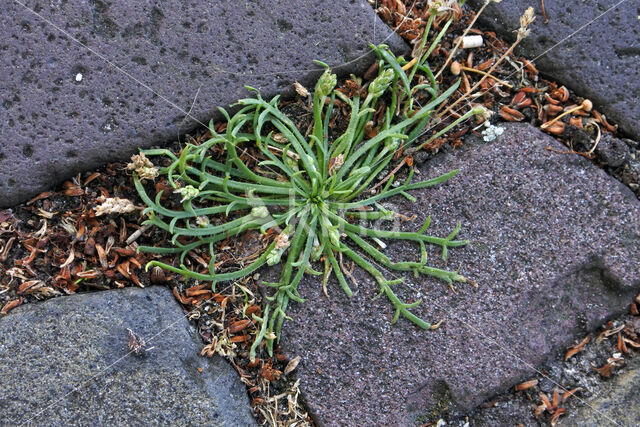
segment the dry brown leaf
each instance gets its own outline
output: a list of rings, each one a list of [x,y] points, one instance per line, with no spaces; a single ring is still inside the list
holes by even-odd
[[[131,281],[135,282],[133,283],[142,288],[146,287],[144,285],[138,278],[133,271],[130,273],[131,279]]]
[[[550,94],[551,97],[561,102],[566,102],[569,98],[569,93],[568,89],[564,86],[562,86],[559,88],[551,91]]]
[[[522,121],[525,117],[523,113],[510,107],[504,106],[500,108],[500,115],[504,120],[512,122],[517,121],[517,122]]]
[[[99,273],[97,270],[93,269],[89,270],[76,273],[75,276],[79,277],[80,278],[90,279],[98,277]]]
[[[551,426],[555,426],[557,423],[561,415],[565,414],[566,410],[563,408],[557,408],[554,413],[550,421]]]
[[[630,352],[627,347],[624,339],[623,338],[621,333],[619,332],[618,331],[617,342],[617,346],[618,350],[626,354],[629,354]]]
[[[0,312],[3,315],[5,315],[10,311],[23,303],[23,299],[24,298],[20,297],[19,298],[8,302],[9,303],[5,304]]]
[[[64,195],[72,197],[81,196],[85,193],[84,192],[81,187],[77,185],[72,183],[71,181],[66,181],[63,185],[64,188],[63,193]]]
[[[95,244],[95,248],[98,254],[99,260],[101,267],[105,269],[108,268],[108,264],[104,249],[100,244]]]
[[[547,104],[543,106],[543,110],[550,114],[548,115],[554,116],[563,111],[563,107],[558,105],[548,104]]]
[[[18,288],[17,293],[18,295],[25,294],[23,293],[29,294],[36,290],[37,289],[45,285],[41,280],[30,280],[32,281],[27,281],[22,283]]]
[[[537,385],[539,380],[535,379],[531,379],[533,380],[526,381],[515,386],[515,391],[521,391],[526,390]]]
[[[584,339],[577,344],[573,346],[569,347],[569,351],[565,354],[565,359],[564,357],[565,362],[567,360],[574,355],[583,350],[586,344],[590,341],[591,337],[591,335],[587,335]]]
[[[564,403],[568,398],[572,396],[578,391],[582,388],[581,387],[577,387],[565,392],[562,396],[562,402]]]
[[[27,207],[28,206],[34,203],[39,200],[48,198],[49,197],[54,194],[56,193],[48,191],[47,192],[43,192],[38,195],[27,202],[26,203]]]
[[[101,175],[99,172],[94,172],[87,178],[85,180],[83,184],[85,186],[86,186],[92,181],[97,178]]]
[[[69,251],[69,254],[66,260],[63,264],[60,265],[60,268],[63,268],[68,266],[72,263],[75,258],[75,252],[73,246],[72,246]]]
[[[565,123],[561,121],[556,121],[558,122],[555,122],[550,126],[543,129],[543,131],[554,135],[560,135],[564,133],[565,127]]]
[[[546,409],[546,408],[545,404],[540,404],[542,405],[539,405],[535,408],[534,413],[535,418],[540,418]]]
[[[539,395],[546,409],[550,411],[553,407],[546,394],[542,393],[539,394]]]
[[[116,267],[116,270],[122,274],[125,278],[130,279],[129,267],[129,263],[128,262],[124,262],[120,264],[119,263]]]
[[[245,314],[250,317],[252,314],[256,314],[256,316],[261,317],[261,310],[259,306],[255,304],[254,304],[250,306],[245,310]]]
[[[243,330],[252,325],[252,321],[248,319],[242,319],[244,320],[239,320],[229,325],[228,330],[230,334],[234,334]]]
[[[493,57],[476,66],[474,68],[481,71],[484,71],[488,69],[493,65],[494,61]]]
[[[559,403],[560,403],[560,397],[559,393],[557,389],[554,389],[553,394],[552,400],[552,404],[553,408],[557,408]]]
[[[614,365],[610,363],[608,363],[603,366],[599,368],[592,368],[596,371],[603,377],[608,379],[611,375]]]

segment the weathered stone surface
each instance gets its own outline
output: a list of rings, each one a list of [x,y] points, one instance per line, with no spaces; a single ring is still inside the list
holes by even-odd
[[[630,157],[630,150],[628,145],[622,140],[612,137],[611,134],[604,134],[600,140],[594,151],[598,155],[601,162],[611,167],[618,167],[626,163]]]
[[[576,410],[571,411],[566,418],[562,421],[562,425],[573,426],[596,427],[606,425],[615,425],[624,426],[633,427],[638,425],[640,418],[640,357],[635,357],[623,371],[612,380],[601,387],[597,396],[586,400],[585,405]]]
[[[41,303],[19,307],[0,321],[0,382],[2,386],[0,397],[0,417],[2,425],[149,425],[167,424],[178,425],[254,425],[245,388],[230,365],[221,358],[203,358],[198,355],[202,345],[168,288],[153,287],[146,289],[132,288],[59,298]],[[129,353],[127,327],[144,338],[151,350],[142,358]]]
[[[405,302],[422,296],[424,302],[412,311],[430,321],[446,320],[437,331],[423,331],[404,319],[390,326],[394,311],[385,297],[375,298],[378,288],[374,281],[356,268],[355,297],[348,299],[335,282],[329,286],[330,302],[324,297],[319,281],[310,278],[299,286],[306,303],[291,305],[288,311],[295,321],[286,323],[281,344],[289,356],[301,355],[298,375],[312,413],[325,425],[410,425],[427,421],[426,417],[445,407],[467,412],[487,398],[528,377],[548,357],[609,317],[627,310],[629,300],[640,289],[640,204],[632,192],[582,157],[555,154],[544,149],[548,146],[563,148],[555,140],[528,125],[509,125],[500,140],[490,145],[469,143],[451,154],[439,155],[422,167],[421,176],[427,179],[457,168],[460,174],[438,187],[415,193],[419,201],[413,204],[399,197],[386,206],[417,219],[400,225],[406,230],[419,228],[429,214],[432,218],[431,234],[445,236],[462,220],[461,238],[471,239],[469,247],[451,249],[446,266],[480,283],[477,289],[459,283],[454,294],[443,281],[407,276],[406,284],[396,286],[397,292]],[[412,244],[388,242],[387,254],[395,261],[419,258],[418,248]],[[432,247],[430,254],[431,265],[445,267],[438,251]]]
[[[521,43],[520,52],[529,59],[533,60],[540,71],[570,88],[580,95],[591,99],[600,111],[606,113],[608,118],[636,139],[640,139],[640,105],[637,101],[640,97],[640,29],[640,2],[633,0],[621,2],[617,0],[574,0],[544,3],[549,22],[545,24],[541,12],[541,2],[526,0],[510,0],[488,6],[479,21],[481,26],[493,29],[509,40],[514,40],[514,32],[519,26],[519,18],[527,7],[533,6],[536,11],[536,19],[531,28],[532,34]],[[477,9],[485,0],[470,0],[470,4]],[[600,16],[615,5],[608,13]]]
[[[145,2],[121,2],[109,0],[78,2],[36,0],[27,3],[41,18],[14,1],[3,2],[0,14],[0,207],[16,204],[82,170],[88,170],[109,161],[125,159],[138,148],[175,140],[179,134],[196,127],[195,121],[185,117],[188,110],[198,120],[206,124],[218,109],[248,95],[245,84],[261,89],[266,97],[289,91],[295,79],[309,86],[319,73],[314,58],[332,65],[347,64],[337,69],[343,72],[363,71],[371,61],[368,43],[385,41],[396,49],[407,49],[406,44],[378,19],[365,0],[331,1],[277,0],[226,1],[176,0]],[[89,49],[80,46],[71,37],[87,45]]]

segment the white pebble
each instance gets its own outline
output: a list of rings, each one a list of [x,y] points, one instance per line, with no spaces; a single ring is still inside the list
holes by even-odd
[[[483,37],[480,35],[472,35],[468,36],[464,36],[461,47],[464,49],[474,48],[481,47],[483,44]]]
[[[83,78],[83,74],[82,73],[78,73],[75,77],[76,82],[81,82]]]

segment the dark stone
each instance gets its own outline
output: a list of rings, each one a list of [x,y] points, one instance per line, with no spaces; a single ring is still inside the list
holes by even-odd
[[[204,425],[256,425],[252,416],[245,388],[230,365],[220,357],[206,358],[198,356],[203,344],[168,288],[152,287],[147,289],[131,288],[71,296],[18,307],[0,321],[0,380],[3,389],[0,395],[0,418],[5,425],[155,425],[159,424]],[[140,357],[129,352],[127,327],[145,340],[148,348],[154,347]]]
[[[399,224],[404,230],[417,230],[429,214],[433,219],[429,234],[445,236],[462,220],[461,238],[472,240],[468,247],[451,249],[446,265],[435,247],[429,250],[430,265],[457,270],[480,284],[477,288],[458,283],[454,294],[443,281],[406,274],[406,283],[395,288],[403,301],[423,300],[413,312],[428,321],[446,320],[437,331],[423,331],[404,319],[392,326],[393,310],[385,297],[375,298],[379,286],[356,267],[353,299],[346,297],[336,282],[329,282],[329,302],[323,295],[320,281],[309,276],[299,287],[305,303],[291,305],[287,313],[295,319],[285,324],[281,344],[286,354],[303,358],[297,370],[311,413],[325,425],[412,425],[436,419],[446,409],[451,413],[466,414],[484,400],[527,378],[547,359],[612,316],[627,311],[629,300],[640,290],[640,203],[630,190],[582,157],[562,155],[545,150],[547,146],[564,149],[557,141],[529,125],[507,125],[505,132],[494,144],[474,146],[471,142],[447,154],[440,154],[420,167],[421,177],[427,179],[457,168],[461,172],[443,185],[413,193],[419,200],[414,204],[397,197],[384,205],[406,215],[417,215],[415,221]],[[419,247],[406,242],[389,242],[385,253],[395,261],[419,259]],[[387,279],[400,276],[386,272]]]
[[[379,20],[365,0],[331,1],[277,0],[232,1],[170,0],[159,2],[120,2],[108,0],[78,2],[34,0],[28,3],[42,18],[13,1],[3,2],[0,15],[0,206],[10,206],[21,202],[82,170],[89,170],[110,161],[124,160],[139,148],[169,142],[198,125],[187,113],[206,125],[218,108],[250,95],[243,85],[259,88],[267,98],[279,93],[293,93],[292,84],[296,80],[310,87],[319,73],[319,67],[311,61],[317,59],[337,67],[338,72],[363,72],[373,59],[367,43],[384,41],[395,49],[407,51],[407,45]],[[88,46],[91,50],[81,47],[74,39]]]
[[[562,425],[570,425],[590,427],[596,427],[606,425],[615,425],[632,427],[637,426],[640,419],[640,357],[634,357],[627,366],[617,373],[613,380],[602,385],[597,396],[580,401],[585,404],[577,409],[572,410],[562,421]]]
[[[601,161],[608,166],[615,168],[623,165],[630,159],[630,151],[628,145],[623,141],[612,136],[611,134],[607,133],[602,136],[594,151],[600,161]]]
[[[621,129],[636,139],[640,139],[640,85],[640,27],[638,19],[640,15],[640,5],[632,0],[622,2],[589,0],[549,1],[544,3],[549,22],[545,24],[541,12],[541,3],[528,0],[510,0],[489,5],[479,20],[480,26],[494,30],[507,39],[512,41],[519,26],[519,18],[528,6],[535,7],[536,19],[531,27],[532,34],[523,41],[516,52],[535,62],[537,68],[545,75],[572,89],[579,95],[592,100],[597,109],[605,113],[610,122],[619,124]],[[472,0],[468,3],[477,10],[485,0]],[[617,6],[605,14],[607,10],[617,4]]]

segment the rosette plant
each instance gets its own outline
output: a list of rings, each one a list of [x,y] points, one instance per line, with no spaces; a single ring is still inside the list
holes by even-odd
[[[449,283],[468,280],[458,273],[427,266],[426,244],[441,246],[444,259],[449,248],[465,245],[467,240],[455,240],[460,224],[446,238],[426,235],[429,219],[415,232],[388,231],[369,226],[371,221],[393,219],[397,214],[384,208],[379,202],[395,196],[416,200],[409,192],[438,184],[452,177],[455,171],[424,181],[413,182],[413,169],[400,184],[385,172],[400,149],[406,152],[415,146],[433,111],[457,89],[459,82],[443,91],[437,86],[426,60],[429,50],[410,63],[393,55],[385,45],[373,47],[379,58],[379,75],[364,87],[356,78],[359,90],[350,96],[335,89],[337,78],[328,68],[318,79],[313,96],[313,124],[308,135],[303,134],[292,120],[279,109],[279,97],[266,102],[254,88],[255,97],[239,100],[239,110],[232,116],[220,109],[226,120],[226,128],[218,133],[210,122],[210,137],[206,142],[186,144],[178,155],[164,149],[143,150],[145,156],[163,156],[167,165],[158,172],[181,197],[179,209],[163,206],[161,190],[153,198],[134,172],[135,185],[146,206],[147,223],[169,232],[172,238],[166,247],[144,246],[140,250],[162,255],[175,254],[173,265],[155,259],[146,267],[157,266],[199,281],[215,283],[243,278],[265,265],[282,264],[279,282],[262,284],[273,288],[261,316],[252,315],[260,328],[251,350],[252,360],[260,343],[266,341],[269,353],[278,337],[290,302],[303,302],[298,286],[305,274],[323,274],[325,285],[332,272],[347,295],[353,295],[339,259],[346,257],[372,276],[395,309],[394,323],[400,315],[425,330],[433,326],[410,312],[420,301],[405,304],[392,289],[403,279],[388,280],[384,270],[434,276]],[[271,236],[265,249],[249,265],[230,272],[216,272],[216,255],[219,243],[250,230],[258,230]],[[398,239],[414,242],[420,250],[420,260],[393,262],[383,251],[383,239]],[[346,131],[333,136],[330,122],[338,99],[350,109]],[[208,267],[186,266],[185,259],[191,252],[208,262]],[[242,154],[248,146],[258,153],[257,166],[249,167]],[[461,121],[481,111],[476,109],[469,112],[431,137],[436,138]],[[418,90],[429,101],[415,109]],[[387,176],[387,181],[372,192],[373,182]],[[324,265],[324,273],[315,270],[317,264]],[[220,217],[227,218],[221,223],[213,220]]]

